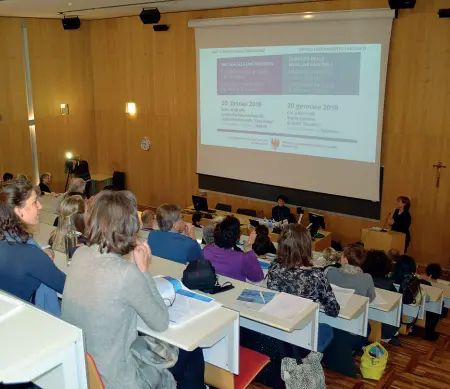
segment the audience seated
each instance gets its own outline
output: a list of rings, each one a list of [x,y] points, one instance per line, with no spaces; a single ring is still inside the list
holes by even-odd
[[[148,237],[148,241],[153,255],[157,256],[177,262],[185,264],[187,262],[203,259],[203,255],[202,250],[196,239],[194,228],[192,224],[185,223],[182,218],[181,209],[178,205],[172,204],[164,204],[157,208],[156,217],[159,229],[152,232]]]
[[[156,219],[155,213],[149,209],[147,209],[142,212],[141,216],[141,220],[142,224],[141,230],[148,231],[153,231],[154,227],[155,217]]]
[[[338,316],[340,307],[329,284],[321,269],[311,267],[312,251],[312,243],[309,231],[299,224],[290,224],[282,230],[278,242],[278,255],[269,267],[267,279],[268,288],[310,299],[321,304],[326,314],[333,317]],[[241,328],[241,345],[270,356],[271,362],[258,377],[261,382],[270,387],[277,388],[285,387],[281,381],[281,360],[285,357],[295,358],[299,364],[301,359],[307,356],[308,351],[265,335]],[[318,350],[323,352],[333,337],[333,328],[325,324],[319,324]]]
[[[42,193],[51,193],[51,188],[50,190],[49,186],[51,183],[52,177],[50,173],[43,173],[40,177],[40,181],[39,186],[41,190]]]
[[[392,262],[383,250],[369,250],[366,255],[366,259],[362,267],[364,273],[371,274],[375,287],[397,293],[397,291],[392,280],[388,278],[392,268]],[[390,342],[394,344],[398,344],[398,333],[399,327],[392,326],[387,324],[382,324],[382,340],[385,342]]]
[[[203,236],[202,243],[206,245],[210,245],[214,244],[214,230],[217,224],[224,220],[225,216],[219,216],[214,219],[207,224],[203,227]]]
[[[61,204],[58,219],[59,219],[57,229],[50,235],[49,243],[54,250],[65,252],[65,238],[71,224],[81,235],[78,240],[79,243],[85,243],[83,236],[85,233],[85,223],[84,219],[85,207],[85,201],[81,195],[76,195],[65,198]]]
[[[365,260],[365,252],[363,247],[353,244],[352,244],[345,247],[341,257],[341,268],[329,267],[324,271],[330,283],[345,288],[354,289],[356,294],[363,296],[369,297],[370,301],[375,300],[375,290],[372,278],[369,274],[364,274],[361,268]]]
[[[267,254],[272,254],[271,249],[273,244],[268,236],[264,235],[257,235],[255,239],[255,241],[252,246],[253,251],[254,251],[258,258],[264,259],[267,258]]]
[[[3,182],[7,182],[8,181],[13,180],[13,174],[9,173],[4,173],[3,176]]]
[[[252,232],[248,240],[244,246],[244,252],[239,252],[232,249],[240,237],[240,220],[233,216],[227,216],[221,223],[217,225],[214,231],[214,245],[208,245],[204,247],[203,252],[205,259],[210,260],[215,269],[218,274],[239,280],[244,281],[248,280],[254,282],[259,282],[263,280],[264,276],[261,266],[258,261],[255,252],[251,249],[256,237],[256,231]]]
[[[200,224],[199,224],[202,218],[202,217],[201,213],[197,212],[192,215],[192,224],[195,226],[193,227],[202,228],[204,227]]]
[[[309,231],[300,224],[289,224],[281,232],[278,242],[278,250],[276,260],[269,265],[268,276],[268,288],[306,298],[314,301],[320,303],[326,315],[334,317],[338,316],[340,308],[331,287],[322,270],[312,267],[312,241]],[[332,328],[324,324],[319,324],[319,338],[318,351],[322,352],[330,342],[333,336],[333,332]]]
[[[80,247],[74,255],[68,276],[62,302],[62,315],[63,319],[82,329],[85,337],[87,351],[94,359],[106,388],[154,388],[159,387],[163,369],[136,359],[132,351],[142,345],[142,339],[138,335],[136,328],[138,315],[148,327],[154,331],[165,331],[169,324],[169,316],[167,308],[158,291],[152,276],[148,271],[151,255],[148,243],[138,243],[136,236],[139,229],[139,219],[135,202],[125,192],[102,191],[87,204],[86,217],[88,246]],[[178,361],[170,370],[179,389],[204,389],[204,362],[201,348],[190,352],[179,350]]]
[[[16,176],[16,180],[21,181],[29,181],[29,177],[28,179],[27,175],[23,174],[19,174]]]
[[[31,184],[26,181],[13,180],[1,184],[0,189],[0,288],[26,301],[31,301],[41,284],[45,285],[59,293],[63,292],[66,275],[58,269],[46,253],[40,249],[36,242],[32,240],[32,236],[27,230],[28,226],[37,225],[39,221],[39,212],[41,206]]]
[[[371,302],[375,299],[375,289],[372,277],[368,274],[364,274],[361,268],[365,259],[365,253],[364,248],[360,245],[352,244],[345,247],[341,257],[341,268],[329,267],[325,268],[325,273],[330,283],[341,287],[355,290],[355,294],[368,297]],[[356,377],[357,373],[353,355],[359,353],[367,342],[367,337],[364,337],[352,334],[343,330],[335,329],[334,333],[334,337],[324,355],[324,362],[330,370],[352,377]],[[370,334],[370,325],[368,332]]]
[[[268,252],[266,253],[276,254],[277,251],[274,245],[270,239],[270,233],[269,228],[265,225],[261,224],[255,228],[255,231],[257,235],[257,239],[264,236],[268,237],[270,242],[270,247]]]
[[[425,339],[433,341],[438,339],[439,335],[435,330],[441,318],[446,318],[448,314],[448,308],[442,306],[442,312],[440,315],[432,312],[426,312],[426,330]],[[442,273],[442,269],[440,265],[436,263],[432,263],[434,264],[429,264],[426,268],[426,277],[422,276],[422,282],[424,283],[431,284],[441,278]]]

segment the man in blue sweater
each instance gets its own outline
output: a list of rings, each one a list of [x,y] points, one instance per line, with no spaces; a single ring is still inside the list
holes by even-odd
[[[153,255],[184,264],[188,262],[203,259],[203,255],[202,250],[196,239],[193,225],[185,223],[182,218],[181,209],[178,205],[172,204],[163,204],[157,210],[156,217],[159,229],[151,232],[148,237],[148,242]]]

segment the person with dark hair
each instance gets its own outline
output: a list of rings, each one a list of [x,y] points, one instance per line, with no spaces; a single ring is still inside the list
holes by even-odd
[[[426,266],[426,273],[427,277],[429,277],[428,281],[433,282],[431,281],[436,281],[441,278],[442,273],[442,269],[439,263],[433,263]]]
[[[411,222],[411,218],[410,211],[411,203],[409,198],[404,196],[397,197],[397,206],[392,217],[389,222],[391,226],[392,231],[400,232],[406,234],[405,243],[405,248],[404,252],[406,253],[411,240],[410,229]]]
[[[287,197],[283,195],[279,195],[277,198],[277,206],[273,207],[272,210],[272,217],[275,221],[280,222],[284,220],[289,220],[289,217],[291,213],[289,208],[285,205],[287,203],[288,199]]]
[[[268,236],[264,235],[257,235],[253,244],[252,247],[253,250],[258,257],[259,258],[266,258],[266,254],[271,253],[271,248],[273,244]]]
[[[204,258],[209,260],[216,270],[217,274],[243,281],[259,282],[263,280],[264,276],[261,266],[258,261],[255,252],[251,249],[256,238],[256,234],[253,230],[248,240],[244,245],[244,251],[240,252],[233,250],[240,237],[240,220],[233,216],[227,216],[222,222],[216,225],[214,232],[214,245],[208,245],[204,247],[203,252]]]
[[[362,267],[363,273],[371,274],[375,287],[397,293],[397,289],[395,288],[394,283],[388,276],[392,269],[392,262],[383,250],[369,250],[366,255],[366,259]],[[398,344],[398,332],[399,328],[392,325],[382,324],[382,340],[389,343]]]
[[[263,240],[262,238],[260,240],[260,244],[264,242],[267,243],[267,241],[270,242],[269,246],[269,250],[264,253],[265,254],[269,253],[271,254],[275,254],[278,252],[277,251],[274,244],[273,243],[270,238],[270,233],[269,229],[266,225],[262,224],[259,224],[255,229],[257,236],[256,240],[257,240],[261,237],[267,237],[268,237],[268,240],[266,239]],[[256,254],[259,255],[261,254]]]
[[[195,212],[192,216],[192,222],[193,226],[199,228],[203,228],[202,225],[199,224],[202,218],[202,216],[200,212]]]
[[[425,340],[435,341],[439,338],[440,334],[437,332],[435,330],[441,318],[446,318],[448,314],[448,308],[442,306],[442,311],[440,315],[436,313],[426,311],[425,336]],[[433,282],[436,282],[440,278],[442,274],[442,270],[441,266],[437,263],[431,263],[426,268],[426,277],[422,277],[421,283],[428,285],[433,285]]]
[[[181,209],[177,204],[164,204],[157,208],[156,217],[159,229],[151,232],[148,237],[148,242],[154,255],[183,264],[203,258],[202,250],[196,239],[194,227],[192,224],[185,223],[182,216]]]
[[[136,360],[132,350],[140,341],[136,328],[138,315],[151,330],[159,332],[165,331],[169,325],[169,312],[149,271],[151,253],[147,242],[138,242],[137,235],[140,226],[136,203],[126,191],[102,191],[89,201],[86,210],[86,224],[88,245],[79,248],[74,255],[68,275],[62,303],[62,319],[82,329],[86,340],[87,351],[93,356],[106,388],[143,388],[159,386],[161,372],[141,360]],[[204,389],[204,362],[201,348],[190,352],[179,350],[178,363],[170,369],[179,388]]]
[[[401,285],[407,276],[413,275],[416,273],[417,267],[415,260],[411,256],[405,255],[401,255],[398,259],[395,268],[394,272],[392,277],[395,284]]]
[[[39,287],[43,284],[59,293],[63,292],[66,275],[60,271],[46,253],[38,247],[37,243],[32,240],[32,236],[27,230],[29,226],[33,226],[39,224],[39,210],[42,209],[32,185],[26,181],[11,180],[0,185],[0,288],[26,301],[31,301]]]
[[[8,181],[13,180],[13,174],[9,173],[4,173],[3,176],[3,182],[7,182]]]
[[[51,183],[52,177],[50,173],[43,173],[40,177],[40,181],[39,186],[41,190],[42,194],[49,193],[51,193],[51,188],[50,190],[49,186]]]

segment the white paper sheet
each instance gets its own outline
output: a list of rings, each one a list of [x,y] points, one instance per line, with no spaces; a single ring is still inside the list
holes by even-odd
[[[284,293],[279,293],[271,302],[261,308],[259,311],[268,314],[281,318],[290,320],[297,316],[306,309],[312,304],[311,300],[306,299],[296,296]]]

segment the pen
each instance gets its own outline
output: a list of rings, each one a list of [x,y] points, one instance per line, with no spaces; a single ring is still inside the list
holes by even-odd
[[[260,293],[261,299],[262,299],[264,304],[266,304],[266,302],[263,295],[261,291],[258,293]]]

